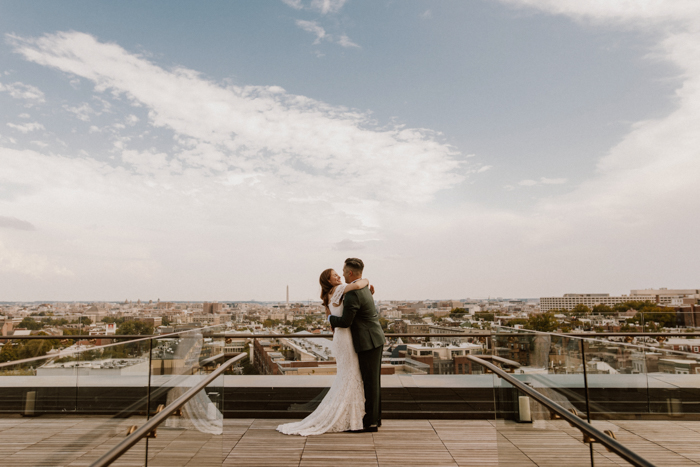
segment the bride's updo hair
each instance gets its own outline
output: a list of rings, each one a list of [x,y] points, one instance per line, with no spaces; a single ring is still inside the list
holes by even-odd
[[[324,307],[328,308],[329,300],[330,300],[329,295],[334,286],[332,285],[330,280],[333,269],[332,268],[324,270],[321,274],[319,280],[321,287],[321,293],[320,297],[322,300]]]

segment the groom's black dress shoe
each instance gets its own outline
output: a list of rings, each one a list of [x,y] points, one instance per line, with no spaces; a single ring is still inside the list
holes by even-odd
[[[366,432],[378,432],[378,426],[368,426],[370,427],[365,427],[363,431]]]

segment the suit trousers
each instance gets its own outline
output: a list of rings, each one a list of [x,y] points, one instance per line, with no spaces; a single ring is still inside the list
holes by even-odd
[[[375,348],[358,353],[358,358],[361,376],[362,376],[365,396],[365,415],[363,419],[363,426],[366,428],[370,426],[378,426],[381,422],[381,361],[383,353],[383,346],[379,346]]]

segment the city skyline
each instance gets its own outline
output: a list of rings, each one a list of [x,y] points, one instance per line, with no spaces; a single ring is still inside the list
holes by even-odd
[[[530,0],[369,3],[341,0],[287,0],[261,3],[183,2],[2,2],[0,16],[0,301],[100,301],[152,296],[178,300],[284,301],[284,286],[289,286],[289,301],[317,300],[319,273],[330,266],[339,272],[346,257],[361,257],[380,300],[438,297],[537,297],[579,293],[623,294],[634,288],[695,287],[697,215],[696,177],[699,172],[700,60],[696,47],[700,34],[692,19],[700,15],[700,4],[689,1],[632,3]]]

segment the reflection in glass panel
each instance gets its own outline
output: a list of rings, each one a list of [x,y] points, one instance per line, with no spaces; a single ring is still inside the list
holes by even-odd
[[[224,395],[223,378],[221,375],[212,383],[198,392],[175,414],[170,416],[158,429],[158,437],[149,440],[148,449],[149,462],[167,462],[171,465],[221,465],[224,457],[223,446],[224,425],[223,420]],[[151,357],[151,413],[155,412],[160,405],[169,406],[204,379],[223,362],[225,339],[208,337],[198,328],[172,337],[154,339]],[[207,333],[220,331],[216,328],[208,328]],[[178,453],[177,459],[171,459],[174,451]]]
[[[581,348],[578,340],[571,337],[547,333],[540,333],[500,327],[493,337],[493,362],[515,378],[560,405],[566,410],[574,411],[585,420],[586,406]],[[555,452],[566,452],[569,465],[589,465],[591,457],[590,448],[575,438],[563,434],[571,428],[563,420],[552,420],[549,410],[504,380],[494,375],[494,388],[496,404],[496,426],[498,433],[499,463],[505,465],[530,465],[543,463]],[[548,444],[548,439],[557,441],[557,447]]]
[[[3,463],[14,465],[26,464],[29,458],[32,464],[67,465],[79,459],[86,460],[86,454],[122,440],[130,426],[143,424],[145,417],[138,413],[138,404],[130,411],[129,406],[139,401],[142,407],[146,400],[148,377],[148,341],[126,344],[90,341],[69,339],[25,340],[17,346],[23,353],[24,361],[3,362],[0,367],[0,390],[2,394],[2,413],[5,418],[3,437],[5,444]],[[142,462],[145,458],[145,441],[133,447],[130,456]],[[26,349],[34,349],[36,356],[27,356]]]

